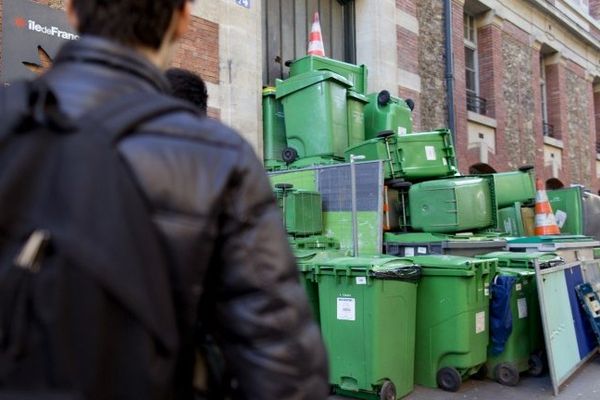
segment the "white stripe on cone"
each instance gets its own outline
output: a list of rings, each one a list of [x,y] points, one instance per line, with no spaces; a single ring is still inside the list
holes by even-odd
[[[325,51],[323,42],[322,37],[322,33],[320,24],[319,13],[315,12],[312,25],[311,31],[309,35],[308,55],[315,55],[325,57]]]

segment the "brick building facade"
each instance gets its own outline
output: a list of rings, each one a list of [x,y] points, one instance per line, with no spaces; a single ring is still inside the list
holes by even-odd
[[[452,57],[457,147],[461,171],[506,171],[526,164],[535,165],[539,175],[551,186],[582,184],[596,191],[600,188],[600,160],[597,144],[600,132],[600,0],[452,0]],[[351,30],[355,37],[352,56],[356,62],[368,65],[370,91],[387,89],[403,97],[415,100],[415,126],[422,131],[447,126],[448,122],[445,62],[444,0],[353,0],[343,2],[352,6]],[[178,49],[174,64],[200,73],[208,83],[210,114],[235,127],[260,151],[262,146],[260,92],[264,79],[265,63],[272,62],[264,50],[265,43],[275,40],[263,28],[277,0],[195,0],[192,28]],[[301,3],[310,10],[332,0],[280,1],[281,5]],[[63,0],[37,0],[52,7],[61,7]],[[282,20],[282,30],[289,29],[288,22]]]

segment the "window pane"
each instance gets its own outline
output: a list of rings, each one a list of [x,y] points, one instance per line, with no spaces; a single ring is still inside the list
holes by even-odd
[[[475,71],[471,70],[466,70],[466,86],[467,90],[472,91],[474,94],[476,91],[476,76]]]
[[[467,47],[465,47],[465,64],[466,68],[474,70],[476,65],[475,62],[475,50],[471,48]]]

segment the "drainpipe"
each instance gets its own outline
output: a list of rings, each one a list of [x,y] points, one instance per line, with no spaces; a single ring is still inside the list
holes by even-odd
[[[448,120],[448,127],[451,131],[455,147],[457,143],[456,138],[455,104],[454,101],[454,65],[452,39],[453,32],[452,25],[452,0],[444,0],[444,16],[445,38],[445,50],[446,58],[445,73],[447,98]]]

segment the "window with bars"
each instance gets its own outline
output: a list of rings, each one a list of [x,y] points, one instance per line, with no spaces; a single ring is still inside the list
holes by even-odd
[[[289,69],[285,66],[285,62],[305,56],[308,48],[308,36],[311,28],[314,12],[319,11],[322,32],[326,56],[343,61],[354,63],[356,58],[355,41],[355,9],[353,0],[262,0],[263,20],[263,85],[274,85],[276,79],[287,79]]]
[[[466,13],[464,15],[464,43],[465,65],[465,76],[467,100],[467,110],[482,114],[486,114],[487,110],[486,100],[479,96],[479,70],[477,44],[477,34],[475,21],[475,17]]]
[[[546,59],[544,54],[540,54],[540,84],[541,102],[543,130],[543,136],[554,137],[554,131],[553,126],[549,123],[548,102],[548,91],[546,73]]]

